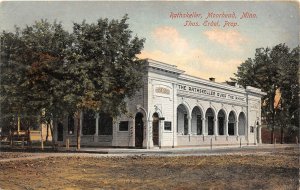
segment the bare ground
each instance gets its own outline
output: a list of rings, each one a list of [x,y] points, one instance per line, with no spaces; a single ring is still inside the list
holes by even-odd
[[[111,189],[298,189],[299,171],[299,151],[293,148],[286,148],[264,154],[252,154],[205,156],[130,156],[122,157],[118,156],[114,157],[110,156],[85,156],[73,154],[24,160],[24,159],[0,162],[0,189]],[[0,153],[0,160],[3,159],[21,157],[30,157],[35,154],[23,153]]]

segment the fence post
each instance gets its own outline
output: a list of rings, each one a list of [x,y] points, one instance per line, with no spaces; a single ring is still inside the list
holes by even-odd
[[[296,137],[296,144],[298,144],[298,137],[296,135],[295,139]]]
[[[210,141],[211,149],[212,151],[212,137],[211,139],[211,143]]]

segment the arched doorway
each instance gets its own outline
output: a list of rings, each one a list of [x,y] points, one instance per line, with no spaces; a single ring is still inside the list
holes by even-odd
[[[225,112],[222,110],[220,110],[218,114],[218,131],[219,135],[224,135],[225,123]]]
[[[245,115],[242,111],[239,115],[238,120],[238,134],[241,135],[245,135],[246,127],[246,120]]]
[[[144,132],[144,128],[143,117],[144,117],[142,113],[138,112],[135,117],[135,147],[142,147],[143,145]]]
[[[60,122],[58,122],[57,131],[57,141],[63,141],[63,124]]]
[[[199,107],[194,107],[192,111],[191,130],[193,135],[194,134],[201,135],[202,133],[202,115],[200,110]]]
[[[188,133],[188,112],[186,108],[183,104],[180,104],[177,108],[177,133],[183,135],[187,135]]]
[[[153,134],[152,132],[153,138],[153,144],[154,146],[158,146],[159,144],[159,117],[157,113],[154,113],[152,117],[153,121],[152,124]]]
[[[235,115],[233,111],[231,111],[229,115],[228,122],[228,135],[232,136],[235,135],[235,127],[236,119]]]
[[[214,135],[214,113],[212,109],[210,108],[208,108],[205,115],[206,119],[206,122],[208,135]]]

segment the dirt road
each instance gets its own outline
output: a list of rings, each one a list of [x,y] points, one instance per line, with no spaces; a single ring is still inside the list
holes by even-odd
[[[293,148],[287,148],[283,149],[279,149],[275,152],[269,152],[254,154],[243,154],[203,156],[195,156],[189,155],[181,156],[175,155],[171,156],[157,155],[133,155],[129,156],[125,155],[121,156],[110,155],[82,154],[42,154],[45,157],[36,157],[41,155],[40,154],[22,153],[1,153],[0,160],[9,159],[9,157],[19,157],[13,154],[19,154],[20,159],[8,160],[0,163],[0,187],[3,189],[298,189],[299,171],[299,151]]]

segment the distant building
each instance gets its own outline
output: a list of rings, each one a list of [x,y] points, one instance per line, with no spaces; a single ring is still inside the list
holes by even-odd
[[[128,109],[132,117],[124,115],[114,120],[106,114],[82,113],[80,122],[72,117],[67,118],[62,122],[55,125],[55,139],[60,143],[65,143],[67,137],[70,139],[71,144],[76,145],[76,129],[79,124],[81,131],[81,145],[92,146],[127,147],[141,147],[145,148],[162,147],[180,147],[195,146],[220,145],[227,145],[252,144],[261,143],[261,131],[260,127],[261,119],[261,96],[266,95],[259,89],[248,86],[245,89],[234,84],[225,84],[215,82],[214,78],[207,80],[184,74],[184,71],[177,68],[176,66],[152,60],[148,60],[147,71],[144,78],[144,86],[136,95],[133,100],[128,101]]]

